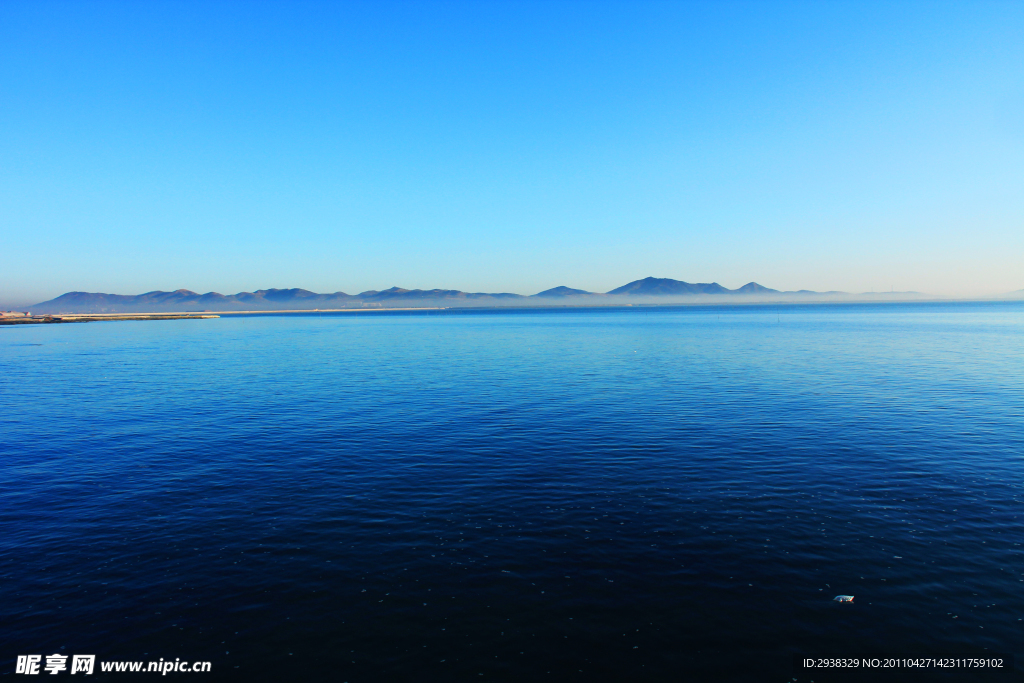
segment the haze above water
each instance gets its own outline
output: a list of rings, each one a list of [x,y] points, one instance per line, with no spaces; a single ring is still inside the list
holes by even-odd
[[[96,653],[100,659],[210,659],[218,680],[743,680],[789,681],[792,653],[1018,653],[1024,606],[1021,506],[1024,495],[1024,303],[920,304],[534,311],[517,310],[232,317],[210,320],[24,326],[0,329],[0,488],[3,671],[12,671],[15,653]],[[836,594],[856,595],[851,605],[831,601]]]

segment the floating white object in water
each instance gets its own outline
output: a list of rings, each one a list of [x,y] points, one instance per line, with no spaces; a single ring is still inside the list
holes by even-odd
[[[850,595],[839,595],[834,598],[834,601],[843,602],[851,602],[854,600],[854,596]]]

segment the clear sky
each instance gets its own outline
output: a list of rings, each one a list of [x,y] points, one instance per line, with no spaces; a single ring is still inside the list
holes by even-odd
[[[777,289],[906,290],[972,295],[1024,289],[1024,3],[858,2],[451,2],[61,2],[3,0],[0,17],[0,306],[33,303],[72,290],[130,293],[181,288],[228,293],[277,286],[352,293],[393,286],[532,293],[561,284],[600,292],[648,275],[736,287],[753,280]]]

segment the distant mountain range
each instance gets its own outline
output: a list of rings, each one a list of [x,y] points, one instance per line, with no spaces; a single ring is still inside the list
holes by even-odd
[[[609,295],[650,296],[683,295],[702,294],[757,294],[778,293],[778,290],[770,289],[756,283],[751,282],[735,290],[730,290],[716,283],[689,283],[666,278],[657,278],[649,277],[644,279],[635,281],[610,291]]]
[[[214,292],[203,294],[184,289],[171,292],[153,291],[138,295],[71,292],[29,308],[34,313],[116,313],[218,311],[299,310],[394,307],[534,305],[541,303],[623,303],[699,297],[753,299],[767,295],[792,297],[843,295],[839,292],[818,293],[809,291],[782,292],[751,282],[733,291],[715,283],[691,283],[665,278],[648,277],[601,294],[563,286],[552,288],[530,296],[510,293],[470,293],[457,290],[392,288],[382,291],[372,290],[353,295],[340,292],[321,294],[302,289],[269,289],[225,295]]]

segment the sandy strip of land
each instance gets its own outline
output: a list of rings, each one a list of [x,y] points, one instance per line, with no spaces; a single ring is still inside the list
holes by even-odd
[[[214,314],[192,314],[170,313],[166,314],[154,313],[152,314],[82,314],[10,317],[0,318],[0,325],[50,324],[90,322],[95,321],[126,321],[151,320],[208,319],[218,318],[221,316]]]
[[[348,313],[394,311],[416,311],[445,310],[445,307],[419,307],[393,308],[372,308],[259,310],[245,311],[215,311],[162,313],[158,312],[134,313],[100,313],[80,314],[76,313],[45,315],[0,317],[0,325],[42,324],[101,321],[156,320],[204,319],[218,318],[227,315],[242,315],[318,313]]]

